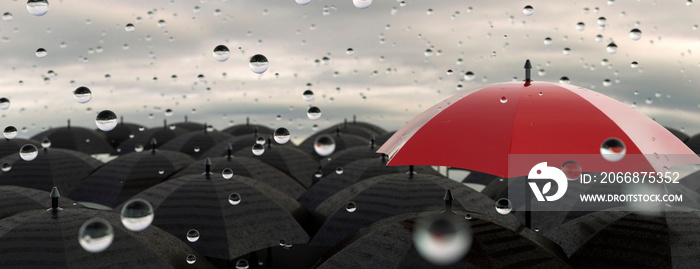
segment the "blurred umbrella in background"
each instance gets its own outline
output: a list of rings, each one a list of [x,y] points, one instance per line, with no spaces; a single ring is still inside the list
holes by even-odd
[[[320,164],[307,153],[295,147],[273,145],[270,143],[265,143],[263,152],[259,156],[254,154],[252,151],[252,144],[251,148],[243,149],[234,153],[234,156],[240,156],[254,158],[262,161],[288,174],[294,178],[306,188],[311,186],[315,177],[314,175],[319,170]]]
[[[31,139],[38,141],[42,141],[45,137],[51,141],[51,147],[56,148],[75,150],[87,154],[101,154],[113,152],[113,147],[108,143],[104,134],[98,131],[88,129],[83,127],[75,126],[71,126],[69,119],[67,126],[49,129],[32,136]]]

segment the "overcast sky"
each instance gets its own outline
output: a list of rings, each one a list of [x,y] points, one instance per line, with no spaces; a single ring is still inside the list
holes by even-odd
[[[697,77],[700,70],[700,59],[695,55],[700,39],[698,4],[689,6],[683,1],[464,1],[375,0],[367,9],[356,8],[351,0],[312,0],[308,5],[299,5],[293,0],[173,0],[151,1],[131,0],[49,1],[49,10],[44,16],[33,16],[26,10],[26,1],[2,1],[0,13],[12,13],[11,21],[0,20],[0,95],[11,100],[9,109],[1,111],[0,125],[27,129],[19,136],[28,137],[46,128],[63,126],[70,117],[72,124],[93,128],[96,113],[107,108],[125,119],[148,127],[161,126],[165,108],[175,111],[168,121],[179,122],[187,115],[191,121],[212,123],[217,130],[245,122],[246,117],[259,124],[288,128],[297,143],[313,131],[312,124],[324,128],[357,114],[358,120],[371,122],[390,130],[395,130],[430,106],[458,92],[469,92],[493,83],[524,79],[523,62],[529,58],[535,67],[534,80],[557,82],[566,75],[572,84],[595,90],[628,104],[662,124],[693,134],[700,133],[700,97]],[[270,60],[269,69],[260,76],[249,69],[248,58],[255,54],[263,54]],[[92,89],[93,99],[84,105],[75,101],[71,92],[80,85]],[[216,45],[226,45],[231,51],[231,57],[223,62],[216,61],[211,53]],[[322,118],[313,122],[306,117],[306,110],[311,104],[322,109]],[[301,97],[309,82],[316,98],[310,103]],[[633,27],[642,30],[641,40],[632,40],[628,34]],[[617,53],[609,54],[605,48],[612,40],[618,47]],[[525,5],[534,6],[534,13],[528,17],[522,12]],[[475,74],[475,80],[465,81],[463,74],[469,70]],[[39,58],[34,54],[40,47],[47,51],[47,57]],[[605,27],[598,27],[598,17],[606,17]],[[124,30],[127,23],[135,24],[134,32]],[[583,30],[576,29],[579,22],[586,24]],[[164,28],[158,26],[158,20],[165,20]],[[636,69],[630,65],[634,60],[640,64]],[[551,45],[544,45],[547,37],[552,39]],[[564,48],[570,48],[570,55],[563,54]],[[349,47],[355,52],[351,55],[345,53]],[[612,85],[604,86],[606,78]]]

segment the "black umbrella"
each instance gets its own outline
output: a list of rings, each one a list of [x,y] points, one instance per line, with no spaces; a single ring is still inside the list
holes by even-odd
[[[396,174],[382,175],[361,181],[338,192],[317,206],[314,213],[318,220],[322,225],[309,244],[330,246],[334,245],[363,227],[384,218],[404,213],[435,210],[445,207],[440,201],[446,190],[450,190],[456,199],[455,208],[494,216],[510,222],[512,226],[519,226],[518,220],[511,215],[501,215],[495,211],[495,201],[462,184],[441,176],[423,173],[411,176],[404,174]]]
[[[211,164],[211,170],[216,177],[222,177],[223,170],[227,168],[231,170],[232,174],[249,177],[267,184],[276,189],[296,199],[306,190],[303,185],[287,174],[268,164],[254,158],[242,157],[220,157],[210,158]],[[200,174],[202,170],[202,161],[199,160],[192,163],[172,176],[173,178],[189,174]]]
[[[307,209],[312,210],[329,197],[342,190],[356,183],[366,179],[381,175],[385,175],[398,173],[407,174],[411,168],[407,166],[386,166],[386,161],[381,159],[360,159],[341,167],[342,173],[333,172],[321,178],[318,182],[313,185],[298,199]],[[423,173],[435,175],[439,175],[438,172],[427,166],[415,166],[414,172],[419,173]],[[333,171],[338,170],[335,167]]]
[[[259,136],[264,135],[268,135],[273,134],[274,130],[270,128],[263,125],[251,124],[248,118],[246,118],[246,124],[236,125],[231,126],[220,131],[234,136],[251,135]]]
[[[229,145],[232,152],[237,152],[244,149],[251,150],[251,147],[259,141],[258,139],[262,139],[262,141],[266,143],[270,143],[273,141],[267,137],[250,135],[242,135],[240,136],[232,137],[219,142],[204,153],[200,155],[200,159],[203,159],[207,157],[219,157],[228,155]],[[275,142],[274,146],[297,147],[292,143],[286,143],[281,145]]]
[[[41,190],[49,190],[55,186],[67,193],[69,193],[74,189],[91,173],[96,169],[104,164],[103,163],[83,153],[65,149],[52,148],[48,149],[39,150],[37,157],[31,161],[26,161],[20,158],[19,153],[6,156],[0,159],[0,163],[6,171],[0,172],[0,185],[14,185]]]
[[[111,161],[93,173],[79,186],[72,192],[67,192],[72,200],[95,203],[110,207],[114,207],[130,198],[134,195],[163,181],[179,170],[194,161],[190,156],[179,152],[152,149],[151,151],[127,153]]]
[[[309,237],[299,223],[308,213],[301,205],[292,198],[262,182],[246,177],[235,175],[226,180],[220,176],[199,173],[183,176],[166,181],[135,196],[147,200],[153,205],[156,217],[153,224],[185,241],[192,240],[189,244],[219,267],[232,267],[238,257],[253,251],[279,245],[281,240],[290,244],[302,244],[308,242]],[[185,238],[191,229],[197,230],[197,240]]]
[[[376,153],[377,147],[372,144],[369,146],[360,146],[352,147],[337,151],[332,154],[326,158],[321,159],[320,163],[322,167],[323,175],[326,175],[334,172],[337,167],[342,167],[347,164],[360,159],[370,158],[374,159],[378,159],[382,157],[382,154]]]
[[[133,123],[127,123],[123,122],[123,116],[117,125],[111,130],[104,133],[108,142],[115,148],[125,141],[134,137],[141,132],[145,130],[145,127],[139,124]]]
[[[321,134],[334,134],[339,131],[342,134],[351,134],[356,135],[361,137],[365,137],[378,136],[387,132],[384,129],[378,126],[369,123],[363,122],[348,122],[346,119],[344,122],[329,127],[324,129],[317,132],[314,136],[317,136]]]
[[[189,155],[198,160],[202,154],[218,143],[232,137],[231,135],[216,131],[209,131],[205,129],[203,130],[193,131],[179,136],[162,145],[161,149],[167,150],[178,151]]]
[[[325,157],[318,154],[314,148],[316,143],[316,139],[320,137],[325,135],[331,138],[335,144],[335,151],[339,151],[344,149],[353,147],[358,146],[369,146],[371,142],[371,137],[361,137],[356,135],[350,134],[343,134],[338,131],[327,134],[319,132],[309,137],[303,141],[299,144],[298,148],[307,153],[311,156],[317,159],[321,159]]]
[[[114,154],[119,155],[134,152],[136,148],[147,151],[151,149],[151,142],[154,138],[160,146],[176,137],[190,132],[186,130],[168,126],[166,121],[164,121],[164,127],[150,128],[136,134],[133,138],[123,141],[115,150]]]
[[[153,226],[138,232],[129,231],[121,224],[119,214],[107,211],[96,210],[73,206],[50,212],[45,209],[36,209],[21,212],[0,220],[0,267],[7,268],[120,268],[214,268],[207,260],[193,249],[171,235]],[[110,223],[113,229],[113,241],[103,252],[93,253],[84,250],[79,243],[79,230],[82,224],[95,217],[103,219]],[[188,264],[187,258],[191,254],[197,259],[193,264]]]
[[[552,234],[553,240],[561,246],[569,257],[572,265],[577,268],[606,268],[610,267],[621,268],[696,268],[700,262],[700,244],[698,244],[700,229],[697,224],[700,219],[700,213],[695,209],[678,207],[662,208],[657,212],[636,212],[628,207],[620,207],[588,214],[558,227]]]
[[[700,134],[696,134],[689,138],[686,144],[695,154],[700,154]]]
[[[51,147],[56,148],[69,149],[74,150],[88,154],[96,154],[109,153],[113,151],[113,147],[108,143],[104,134],[97,131],[88,129],[83,127],[73,126],[70,125],[70,121],[68,121],[68,126],[50,129],[34,135],[31,139],[38,141],[42,141],[44,138],[48,138],[51,142]]]
[[[38,209],[48,209],[52,202],[51,193],[46,191],[10,185],[12,186],[0,186],[0,219],[10,216],[22,211]],[[74,201],[66,198],[58,199],[58,207],[64,208],[68,208],[73,206]],[[60,194],[56,187],[56,194]]]
[[[0,139],[0,158],[12,154],[17,154],[22,146],[27,144],[31,144],[40,149],[40,142],[32,139],[12,138],[14,139]]]
[[[569,268],[566,257],[560,247],[529,229],[514,229],[497,218],[473,212],[457,212],[469,215],[469,220],[462,219],[470,229],[472,240],[465,256],[458,260],[442,266],[426,261],[416,249],[418,243],[413,240],[416,229],[420,229],[418,223],[435,218],[445,217],[440,211],[406,213],[387,218],[369,225],[336,246],[319,263],[318,268]]]
[[[184,122],[177,122],[170,125],[174,125],[177,129],[183,129],[188,131],[192,131],[201,130],[205,125],[204,123],[194,122],[189,121],[187,116],[184,117]],[[206,126],[210,128],[210,130],[214,130],[213,127],[208,126]]]
[[[288,174],[304,185],[305,189],[309,187],[313,184],[313,178],[315,174],[320,166],[319,163],[308,154],[295,147],[285,146],[271,145],[271,143],[266,143],[264,153],[258,156],[254,155],[252,151],[252,146],[246,149],[245,148],[235,153],[234,156],[241,156],[255,158],[273,166],[278,169]]]

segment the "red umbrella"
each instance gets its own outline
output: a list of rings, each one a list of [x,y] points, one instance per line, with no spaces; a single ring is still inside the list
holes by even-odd
[[[591,172],[663,171],[673,166],[681,164],[700,163],[700,159],[668,130],[629,106],[597,92],[575,86],[540,82],[532,82],[528,79],[525,83],[519,82],[493,84],[472,93],[460,93],[441,102],[414,118],[392,136],[377,152],[388,154],[390,158],[388,165],[433,165],[457,167],[486,173],[508,178],[528,175],[535,164],[547,161],[548,165],[558,167],[570,160],[576,161],[584,171]]]

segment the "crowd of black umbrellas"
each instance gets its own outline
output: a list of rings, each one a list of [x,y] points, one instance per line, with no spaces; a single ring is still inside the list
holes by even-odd
[[[506,180],[474,171],[461,182],[447,177],[437,169],[427,166],[386,166],[387,157],[375,152],[393,133],[372,124],[350,120],[316,132],[298,145],[277,142],[274,128],[248,123],[217,130],[204,123],[183,122],[152,128],[121,122],[112,131],[106,132],[68,125],[47,130],[28,139],[14,138],[0,141],[0,204],[0,268],[98,268],[103,267],[138,268],[521,268],[589,268],[605,266],[636,268],[691,268],[700,265],[699,207],[670,211],[658,216],[639,214],[632,209],[622,208],[586,213],[538,212],[528,227],[517,208],[503,212],[497,201],[505,196]],[[693,173],[683,180],[683,189],[690,199],[700,198],[700,173]],[[700,153],[700,135],[690,137],[676,130],[670,130],[696,153]],[[18,152],[27,143],[37,147],[36,157],[26,161]],[[428,245],[433,240],[454,243],[454,247],[436,250]],[[483,190],[477,191],[464,183],[484,185]],[[98,160],[95,154],[110,154],[110,158]]]

